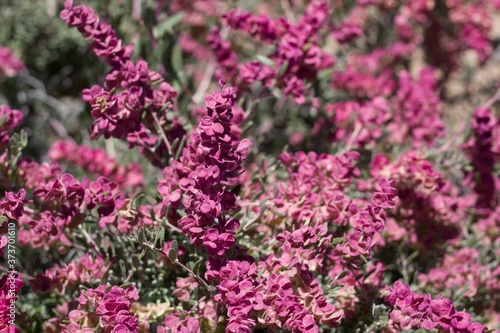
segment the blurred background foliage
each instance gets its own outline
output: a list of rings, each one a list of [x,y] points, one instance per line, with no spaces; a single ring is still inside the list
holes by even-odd
[[[28,154],[39,159],[47,150],[51,142],[62,135],[77,137],[82,135],[81,130],[86,128],[91,122],[90,116],[84,112],[84,104],[80,97],[82,90],[92,85],[98,77],[102,77],[106,72],[106,64],[96,61],[93,54],[88,51],[88,44],[77,31],[68,29],[59,17],[60,4],[54,0],[22,1],[4,0],[0,9],[0,18],[2,25],[0,32],[0,44],[12,49],[16,55],[25,63],[25,69],[19,76],[6,79],[0,85],[0,102],[21,110],[25,116],[24,128],[28,131],[29,141]],[[92,1],[95,5],[101,1]]]

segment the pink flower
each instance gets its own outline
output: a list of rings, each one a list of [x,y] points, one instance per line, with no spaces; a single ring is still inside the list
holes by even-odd
[[[125,289],[115,286],[110,287],[102,285],[94,289],[88,289],[80,292],[79,303],[79,310],[92,311],[99,319],[99,327],[103,329],[103,332],[123,332],[138,333],[138,322],[137,318],[131,311],[133,303],[139,299],[136,288],[133,285]]]
[[[231,248],[235,242],[235,239],[233,235],[226,233],[219,234],[218,230],[213,228],[208,229],[203,237],[203,243],[208,254],[215,256],[223,256],[225,252]]]
[[[12,110],[9,106],[5,105],[0,105],[0,119],[3,119],[0,123],[0,150],[7,148],[9,144],[10,132],[21,124],[23,120],[23,114],[18,110]],[[0,63],[2,63],[1,58],[1,53],[0,55]],[[0,51],[1,52],[1,46]]]
[[[17,220],[23,215],[24,211],[24,205],[32,201],[30,200],[26,200],[26,192],[24,189],[20,189],[17,194],[10,191],[5,193],[5,199],[0,201],[0,213],[5,216],[6,216],[10,219]]]
[[[12,51],[6,47],[0,46],[0,75],[4,75],[8,77],[12,77],[17,75],[24,67],[24,63],[20,60],[14,56]]]

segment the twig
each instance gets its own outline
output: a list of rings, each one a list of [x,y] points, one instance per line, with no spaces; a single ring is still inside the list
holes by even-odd
[[[207,282],[203,280],[200,276],[196,274],[189,268],[183,264],[177,259],[176,259],[174,263],[175,264],[179,266],[185,270],[198,280],[209,292],[212,296],[213,292],[212,289],[210,287],[207,283]]]
[[[352,134],[347,143],[345,147],[341,150],[340,154],[342,154],[349,151],[354,143],[354,142],[358,136],[362,128],[362,126],[358,123],[356,123],[355,127]]]
[[[216,306],[216,310],[214,323],[214,327],[217,328],[219,322],[220,312],[220,306],[218,302],[217,302]]]
[[[127,277],[125,281],[124,280],[124,284],[128,283],[131,279],[136,271],[135,267],[133,267],[130,271],[130,272]]]
[[[438,154],[439,154],[448,150],[448,148],[449,150],[458,138],[459,140],[459,135],[463,134],[466,128],[466,126],[465,121],[458,130],[446,141],[444,145],[439,148],[436,152]]]
[[[494,96],[487,101],[482,107],[485,108],[489,108],[500,99],[500,89],[498,89]]]
[[[211,61],[206,68],[204,72],[202,80],[198,86],[198,87],[194,94],[189,94],[191,100],[194,104],[198,104],[202,101],[211,82],[214,74],[217,68],[217,61]],[[220,34],[223,39],[226,39],[229,33],[229,27],[221,27]],[[183,87],[188,93],[189,91],[188,87]]]
[[[100,253],[99,247],[98,246],[88,233],[81,224],[80,226],[79,224],[79,228],[89,244],[93,247],[97,254]]]
[[[44,83],[36,78],[30,75],[29,71],[23,71],[21,75],[20,74],[21,78],[25,83],[34,88],[34,89],[28,91],[27,97],[34,100],[40,100],[50,106],[56,110],[60,113],[65,107],[65,105],[57,99],[49,95],[48,94]]]
[[[161,136],[165,143],[166,144],[169,155],[170,156],[172,156],[172,151],[171,146],[163,129],[156,114],[156,113],[153,112],[151,113],[155,122],[158,127],[158,131],[159,131]]]
[[[409,283],[409,279],[407,269],[407,262],[405,257],[403,253],[400,253],[400,258],[402,266],[402,273],[404,281],[407,285]]]
[[[73,243],[72,246],[73,247],[83,251],[86,252],[89,250],[83,246],[79,244]]]
[[[50,125],[59,136],[65,139],[70,139],[74,142],[75,141],[71,138],[66,130],[56,119],[52,118],[50,121]]]

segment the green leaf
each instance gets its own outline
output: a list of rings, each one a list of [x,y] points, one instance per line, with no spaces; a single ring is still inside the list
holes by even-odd
[[[168,257],[171,262],[175,262],[178,258],[178,244],[177,240],[173,240],[172,244],[172,248],[170,250],[168,254]]]
[[[27,146],[28,141],[28,137],[26,131],[22,130],[21,129],[20,133],[14,133],[9,139],[9,144],[11,163],[11,168],[14,168],[17,164],[18,161],[22,154],[22,150]]]
[[[166,234],[166,230],[164,226],[162,225],[159,230],[159,242],[161,247],[163,248],[164,243]]]
[[[259,54],[257,54],[256,57],[257,60],[263,64],[268,66],[273,67],[276,65],[274,61],[267,57],[263,55]]]
[[[177,151],[175,155],[175,159],[178,160],[179,160],[181,154],[185,144],[186,139],[186,135],[185,134],[182,138],[178,148],[177,147]]]
[[[332,77],[333,73],[334,72],[332,68],[328,68],[328,69],[320,71],[317,76],[318,80],[320,80],[322,81],[327,79],[331,77]]]
[[[215,330],[214,329],[214,333],[224,333],[226,328],[226,324],[224,319],[224,322],[219,322]],[[221,317],[223,317],[222,315]]]
[[[142,8],[142,17],[143,21],[146,26],[156,26],[157,22],[156,21],[156,17],[155,10],[153,7],[149,6]]]
[[[172,60],[172,67],[175,73],[180,84],[182,85],[185,80],[184,74],[183,57],[182,51],[179,45],[175,44],[173,48],[171,62]]]
[[[27,146],[28,142],[28,137],[27,132],[23,129],[22,128],[20,132],[21,144],[22,148],[25,148]]]
[[[165,24],[170,27],[173,27],[177,25],[182,21],[185,16],[185,13],[181,11],[182,12],[177,12],[177,13],[171,16],[164,21]]]
[[[231,193],[236,194],[234,195],[239,196],[240,192],[241,192],[242,186],[241,184],[237,184],[232,190],[231,188]]]
[[[158,25],[154,26],[153,30],[153,34],[154,38],[158,39],[162,39],[167,33],[172,34],[173,32],[173,28],[181,22],[185,15],[183,12],[179,12],[164,20],[163,22]]]
[[[329,289],[327,293],[325,291],[326,296],[329,297],[334,297],[336,294],[337,290],[338,290],[344,285],[337,285],[333,287],[334,288]]]
[[[154,212],[153,207],[150,207],[150,210],[149,210],[151,218],[153,221],[153,222],[156,221],[156,217]]]
[[[126,282],[128,283],[125,283],[121,285],[120,284],[120,288],[126,288],[132,285],[132,283],[130,282]]]
[[[284,213],[275,211],[276,210],[271,210],[272,213],[280,217],[285,217],[288,216]]]
[[[284,75],[284,74],[287,70],[289,63],[287,62],[285,62],[280,68],[278,72],[278,76],[280,77]]]
[[[376,273],[376,268],[375,268],[371,270],[370,271],[363,275],[364,276],[364,280],[368,279],[375,271]]]
[[[108,281],[109,277],[109,270],[107,270],[107,271],[103,273],[101,280],[101,284],[104,285],[106,285]]]
[[[139,269],[139,268],[141,265],[141,261],[138,256],[139,255],[136,254],[132,255],[132,262],[135,269]]]
[[[121,273],[123,278],[125,278],[127,276],[126,272],[125,263],[123,259],[120,259],[119,262]]]
[[[412,253],[406,258],[409,263],[411,261],[419,255],[419,251],[417,251],[419,250],[415,251]]]
[[[265,271],[265,268],[260,269],[257,273],[257,278],[260,278]]]
[[[139,209],[141,205],[143,198],[144,200],[145,194],[143,193],[138,193],[132,200],[132,207],[135,209]]]
[[[203,259],[201,259],[197,261],[193,266],[192,271],[196,274],[198,274],[199,269],[201,264],[203,261]]]
[[[344,270],[340,272],[335,278],[335,280],[338,280],[344,277],[348,274],[349,271],[348,270]]]
[[[200,319],[200,332],[203,333],[212,333],[212,330],[209,324],[209,323],[208,319],[204,318]]]

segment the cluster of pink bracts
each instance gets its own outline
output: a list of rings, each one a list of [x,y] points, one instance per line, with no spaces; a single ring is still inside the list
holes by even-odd
[[[166,120],[166,112],[171,110],[177,93],[174,88],[164,81],[160,74],[148,68],[148,64],[143,59],[135,62],[130,58],[134,49],[134,45],[123,45],[111,26],[101,21],[91,8],[83,5],[73,6],[72,1],[66,1],[65,8],[59,16],[71,27],[76,27],[85,38],[92,40],[90,48],[97,56],[105,59],[112,69],[106,76],[104,87],[96,86],[83,91],[82,98],[91,105],[94,122],[91,129],[93,139],[102,135],[106,137],[125,138],[131,147],[138,145],[146,156],[156,144],[160,134],[165,134],[172,142],[185,134],[177,118]],[[155,150],[151,159],[157,163],[160,158],[168,149],[168,142],[164,144]]]

